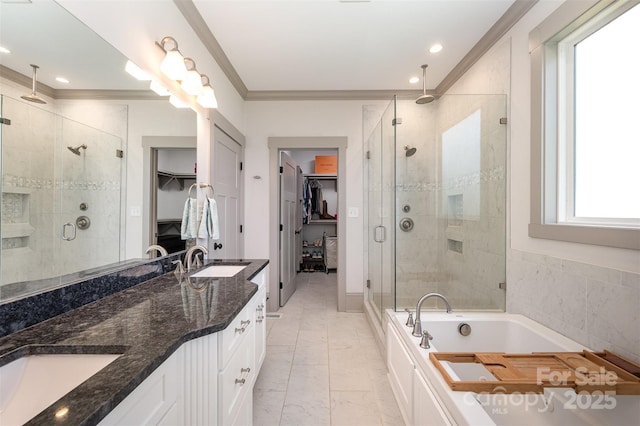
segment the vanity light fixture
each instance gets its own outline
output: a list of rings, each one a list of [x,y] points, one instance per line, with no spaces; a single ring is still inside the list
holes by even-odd
[[[147,73],[135,64],[129,60],[128,60],[125,66],[125,71],[131,75],[138,80],[143,81],[147,81],[151,80],[151,78],[148,73]]]
[[[186,58],[178,51],[178,43],[174,38],[167,36],[162,39],[160,43],[155,43],[165,51],[165,56],[160,65],[160,69],[166,76],[180,84],[181,89],[187,94],[194,97],[193,100],[201,106],[205,108],[217,108],[217,102],[214,91],[207,76],[201,74],[197,71],[195,61],[190,58]],[[150,89],[162,96],[170,95],[169,91],[158,82],[152,80]],[[170,101],[175,107],[182,108],[193,106],[193,102],[186,103],[175,96],[170,96]]]
[[[160,66],[160,70],[169,78],[180,81],[184,78],[188,70],[185,64],[185,59],[179,51],[177,41],[173,38],[169,36],[162,38],[160,46],[165,52],[165,57]]]
[[[158,95],[161,96],[169,96],[171,95],[170,91],[156,80],[152,80],[150,84],[150,89]]]
[[[196,102],[205,108],[217,108],[218,106],[217,100],[215,96],[215,93],[210,83],[208,76],[202,74],[201,81],[206,81],[203,83],[203,89],[201,94],[197,96]]]
[[[188,71],[183,78],[181,84],[182,89],[187,93],[194,96],[198,96],[202,93],[203,89],[202,79],[200,74],[197,71],[195,67],[195,62],[190,58],[185,58],[184,62],[186,65]]]
[[[174,95],[170,95],[169,100],[169,101],[174,107],[182,109],[183,108],[189,108],[190,106]]]

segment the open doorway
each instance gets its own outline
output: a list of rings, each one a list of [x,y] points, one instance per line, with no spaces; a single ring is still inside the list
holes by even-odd
[[[184,203],[189,196],[189,190],[196,181],[197,166],[196,161],[196,149],[188,148],[177,149],[171,148],[153,148],[151,153],[152,165],[152,191],[155,195],[155,202],[151,207],[151,223],[155,220],[156,224],[151,235],[150,244],[156,244],[165,248],[168,252],[172,253],[186,249],[186,240],[181,239],[181,227]]]
[[[180,227],[184,205],[190,185],[195,182],[196,154],[196,137],[148,136],[142,136],[143,150],[143,244],[151,245],[158,244],[164,247],[170,253],[184,249],[184,242],[180,237]]]
[[[270,199],[278,201],[270,204],[270,263],[278,266],[270,269],[270,278],[268,307],[269,311],[277,311],[295,291],[295,281],[290,281],[299,273],[335,273],[337,277],[337,311],[346,311],[345,237],[346,181],[339,176],[345,176],[346,137],[327,137],[275,138],[271,137],[269,143],[271,168],[274,172],[270,177]],[[313,201],[320,201],[307,211],[306,225],[304,217],[304,187],[312,181],[327,192],[316,193]],[[327,157],[333,160],[333,173],[316,173],[316,157]],[[329,255],[328,244],[332,247]],[[291,180],[296,180],[292,187]]]

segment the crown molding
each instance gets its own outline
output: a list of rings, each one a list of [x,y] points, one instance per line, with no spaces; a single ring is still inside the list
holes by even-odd
[[[80,90],[56,89],[54,99],[79,100],[164,100],[169,99],[166,97],[162,97],[149,90]]]
[[[31,90],[33,81],[31,77],[26,76],[3,65],[0,65],[0,77],[7,79],[23,86]],[[37,93],[44,95],[51,98],[55,98],[55,90],[49,86],[39,82],[37,82]]]
[[[439,84],[436,89],[436,93],[443,94],[455,84],[477,61],[515,25],[539,0],[516,0],[512,5],[501,17],[474,46]]]
[[[389,99],[394,95],[418,95],[422,93],[408,90],[392,90],[346,91],[339,90],[329,91],[250,91],[242,81],[204,20],[191,0],[173,0],[193,29],[205,45],[243,99],[249,101],[298,100],[368,100]],[[463,58],[442,81],[434,91],[428,91],[428,93],[442,95],[457,81],[520,19],[540,0],[516,0],[500,18]]]
[[[244,100],[251,101],[294,101],[317,100],[388,100],[395,95],[402,96],[419,96],[423,91],[407,90],[327,90],[323,91],[249,91]]]
[[[158,100],[162,100],[163,98],[158,96],[153,92],[149,90],[104,90],[82,89],[55,89],[45,84],[37,82],[37,94],[45,96],[55,100]],[[32,88],[32,78],[15,71],[0,64],[0,77],[4,78],[30,89]]]
[[[222,70],[227,78],[231,83],[243,99],[246,99],[248,89],[242,80],[208,26],[191,0],[174,0],[175,4],[186,20]]]

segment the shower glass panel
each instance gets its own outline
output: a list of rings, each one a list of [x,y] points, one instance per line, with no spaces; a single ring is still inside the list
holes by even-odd
[[[379,133],[385,135],[385,125],[391,128],[387,138],[380,137],[381,148],[376,146],[377,140],[373,135],[368,139],[372,159],[367,162],[369,193],[368,249],[370,254],[368,278],[373,282],[369,300],[379,314],[390,307],[400,311],[406,308],[414,309],[418,299],[427,292],[437,292],[447,296],[454,309],[505,310],[505,292],[506,236],[506,126],[499,120],[506,116],[506,97],[502,95],[445,95],[430,104],[417,105],[414,98],[406,99],[395,98],[381,119]],[[380,244],[373,239],[377,222],[386,228],[386,240]],[[424,308],[443,308],[436,300]],[[380,194],[373,194],[371,189],[380,185]],[[380,258],[372,257],[371,253],[380,253]],[[377,151],[382,157],[373,159]]]
[[[395,102],[391,102],[385,110],[381,119],[368,139],[368,157],[366,165],[368,190],[367,199],[368,220],[367,231],[368,260],[369,270],[369,286],[368,297],[374,311],[380,321],[384,309],[394,305],[393,279],[395,259],[393,251],[393,224],[395,220],[393,205],[394,194],[393,187],[395,165],[391,162],[385,160],[393,156],[395,135]]]
[[[84,277],[94,268],[119,261],[120,257],[121,177],[122,159],[116,157],[116,150],[122,149],[122,142],[120,138],[60,116],[51,111],[2,95],[2,116],[11,120],[11,125],[1,125],[2,147],[2,236],[0,299],[5,300],[16,294],[23,295],[57,285],[63,280],[67,282]],[[86,145],[73,153],[69,148],[75,148]]]

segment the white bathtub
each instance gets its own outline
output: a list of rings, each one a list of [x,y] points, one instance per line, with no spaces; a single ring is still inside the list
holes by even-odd
[[[409,351],[416,370],[421,372],[429,388],[435,395],[432,402],[415,399],[413,408],[401,408],[408,422],[414,424],[424,424],[424,419],[419,418],[420,407],[434,405],[442,409],[441,416],[434,424],[447,423],[465,425],[597,425],[636,426],[640,424],[640,396],[602,395],[576,395],[572,389],[551,389],[542,394],[479,394],[468,392],[453,392],[428,357],[431,351],[453,352],[497,352],[524,353],[554,351],[581,351],[587,348],[523,316],[503,313],[454,313],[422,312],[422,327],[432,335],[431,349],[424,349],[419,346],[420,338],[411,336],[412,328],[405,326],[408,313],[387,311],[388,327],[394,330],[405,349]],[[449,364],[444,366],[452,377],[462,380],[490,380],[483,368],[470,368],[465,364]],[[406,379],[402,385],[402,372],[397,373],[398,368],[389,364],[390,378],[400,406],[403,398],[409,402],[407,394],[401,387],[406,387]],[[458,331],[458,327],[462,322],[471,325],[471,334],[463,337]],[[388,357],[397,357],[397,352],[387,349]],[[413,379],[414,394],[417,380]]]

